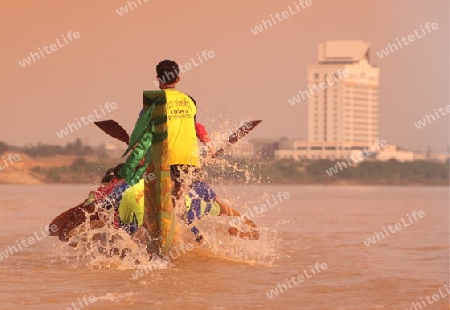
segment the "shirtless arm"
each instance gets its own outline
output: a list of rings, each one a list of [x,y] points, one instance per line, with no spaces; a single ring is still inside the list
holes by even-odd
[[[244,215],[244,223],[252,228],[247,232],[243,232],[239,231],[236,227],[231,227],[228,229],[228,233],[232,236],[237,236],[244,239],[254,240],[258,240],[259,238],[259,232],[256,230],[257,226],[250,220],[246,217]],[[229,206],[222,202],[216,197],[216,201],[220,206],[220,212],[219,216],[240,216],[240,213]]]

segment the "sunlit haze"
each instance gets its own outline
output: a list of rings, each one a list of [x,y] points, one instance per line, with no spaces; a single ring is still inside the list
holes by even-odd
[[[219,130],[224,120],[233,125],[247,119],[262,119],[263,123],[248,138],[290,138],[307,139],[307,102],[291,106],[288,100],[307,87],[307,65],[318,63],[318,45],[329,40],[361,40],[370,43],[370,63],[380,68],[379,119],[379,138],[411,150],[426,150],[429,145],[434,152],[446,152],[448,148],[449,119],[448,114],[418,130],[414,124],[448,104],[449,48],[448,2],[444,0],[415,1],[407,0],[385,1],[336,0],[311,1],[309,7],[290,0],[274,1],[150,1],[140,0],[138,6],[122,10],[128,4],[125,0],[102,1],[23,1],[3,0],[1,13],[1,83],[0,141],[15,145],[42,142],[62,145],[79,137],[92,145],[114,141],[86,120],[113,118],[131,131],[142,104],[142,91],[155,88],[155,65],[162,59],[173,59],[184,67],[178,88],[194,97],[198,105],[197,119],[213,132]],[[383,57],[376,53],[415,33],[423,36]],[[78,120],[81,125],[73,133],[61,138],[55,133]],[[439,27],[424,35],[425,23],[436,23]],[[256,30],[263,20],[271,20],[272,25]],[[104,109],[107,102],[117,104],[117,109]],[[29,64],[22,61],[33,54]]]

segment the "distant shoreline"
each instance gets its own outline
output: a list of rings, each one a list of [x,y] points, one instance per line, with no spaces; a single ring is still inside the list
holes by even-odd
[[[325,169],[330,166],[331,161],[313,161],[305,162],[283,161],[270,161],[264,162],[247,159],[237,159],[229,158],[221,164],[206,167],[207,176],[203,179],[212,185],[239,186],[284,186],[288,185],[332,187],[357,186],[362,187],[377,186],[381,187],[390,186],[413,187],[449,187],[448,163],[416,162],[410,163],[392,162],[371,162],[363,163],[356,167],[350,167],[330,176],[325,173]],[[122,159],[104,158],[93,156],[62,155],[32,158],[20,152],[20,160],[11,164],[0,172],[0,185],[88,185],[97,186],[105,171],[121,162]]]

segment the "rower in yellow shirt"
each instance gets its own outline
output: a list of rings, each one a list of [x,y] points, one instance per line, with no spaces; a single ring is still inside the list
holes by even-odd
[[[208,184],[196,180],[190,187],[188,194],[186,196],[186,218],[187,224],[191,227],[191,231],[199,238],[201,237],[198,230],[194,225],[194,221],[206,215],[217,216],[240,216],[240,213],[228,206],[218,200],[214,191],[210,188]],[[143,224],[144,212],[144,178],[139,183],[129,188],[124,192],[118,209],[119,219],[119,227],[132,234]],[[249,232],[241,232],[232,226],[228,231],[230,235],[253,240],[259,239],[259,233],[255,224],[245,217],[244,223],[251,227]]]
[[[145,180],[141,179],[138,183],[133,186],[129,187],[123,194],[118,208],[119,222],[119,226],[126,231],[131,234],[139,227],[143,225],[144,209],[144,184]]]

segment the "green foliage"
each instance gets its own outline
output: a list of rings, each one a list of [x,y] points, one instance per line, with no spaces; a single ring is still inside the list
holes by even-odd
[[[37,145],[29,145],[22,147],[17,147],[9,145],[3,142],[0,142],[0,153],[11,151],[22,152],[33,158],[40,157],[46,157],[58,155],[69,155],[86,156],[93,155],[104,156],[104,150],[102,154],[98,154],[92,147],[84,144],[81,139],[77,139],[73,142],[68,142],[65,146],[51,145],[43,144],[39,142]]]
[[[324,160],[310,160],[296,161],[289,159],[274,161],[259,162],[251,160],[238,160],[230,158],[219,169],[215,166],[207,168],[209,178],[211,182],[219,181],[233,183],[243,183],[242,171],[246,171],[246,180],[258,180],[262,183],[285,183],[308,184],[328,184],[339,183],[383,185],[406,185],[410,184],[427,185],[449,185],[449,161],[444,163],[424,161],[402,162],[391,160],[385,162],[368,160],[356,165],[341,160],[342,170],[337,167],[338,172],[330,176],[325,171],[337,165],[338,161]],[[342,163],[346,163],[347,169]]]

